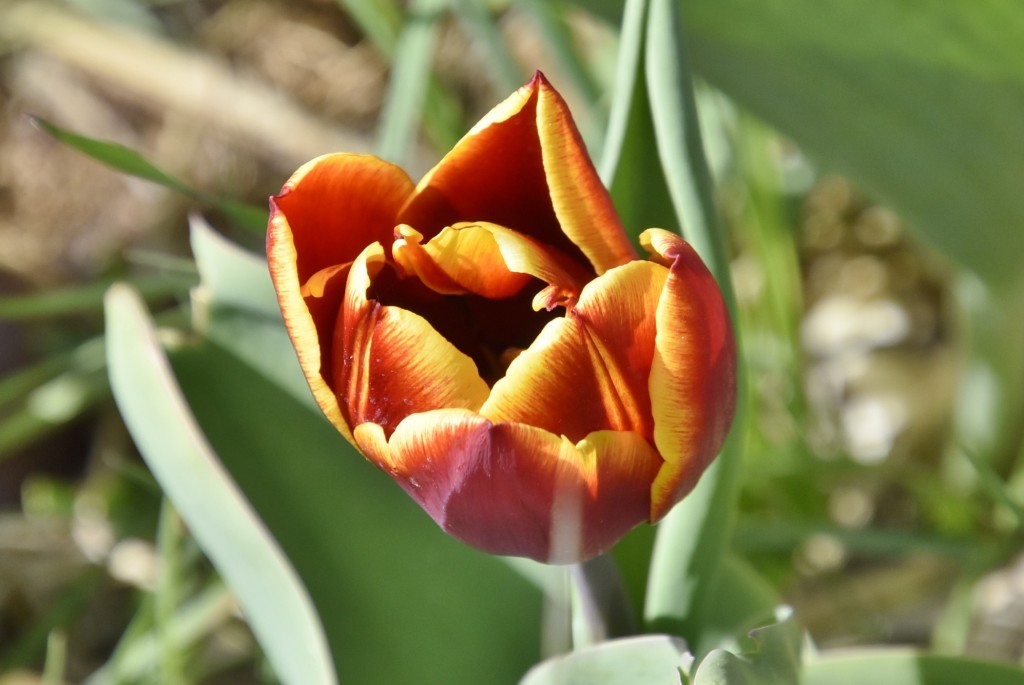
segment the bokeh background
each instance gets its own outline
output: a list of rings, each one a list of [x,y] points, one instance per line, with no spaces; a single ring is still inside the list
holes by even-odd
[[[299,164],[326,151],[385,151],[402,158],[414,177],[427,170],[467,127],[539,67],[569,100],[588,144],[599,151],[613,91],[618,43],[617,3],[478,1],[422,3],[313,0],[6,0],[0,8],[0,684],[52,682],[57,664],[68,682],[148,682],[156,648],[142,644],[155,615],[191,610],[174,652],[184,682],[265,683],[272,678],[229,593],[210,592],[219,582],[145,468],[113,405],[104,367],[102,297],[107,284],[124,278],[137,284],[162,323],[178,326],[197,276],[188,248],[188,213],[200,210],[223,234],[258,252],[261,240],[206,203],[105,167],[45,133],[32,115],[91,138],[119,142],[197,190],[262,206]],[[815,45],[798,41],[829,20],[822,42],[876,28],[824,2],[822,19],[797,6],[778,48],[741,25],[706,2],[693,2],[690,14],[702,118],[739,301],[750,396],[741,505],[732,546],[771,581],[822,647],[904,643],[1019,663],[1024,654],[1024,311],[1022,215],[945,211],[963,196],[998,197],[1022,183],[1009,167],[973,172],[976,156],[1006,140],[1024,140],[1020,115],[1021,54],[982,54],[986,47],[1010,45],[1023,20],[1013,15],[997,27],[963,23],[964,43],[946,40],[933,63],[981,76],[977,89],[950,87],[949,98],[972,101],[961,111],[929,98],[936,72],[914,81],[899,52],[856,50],[817,67]],[[391,78],[403,26],[426,21],[432,66],[422,126],[402,129]],[[912,43],[960,33],[943,18],[911,22],[875,1],[871,18]],[[801,89],[814,91],[798,116],[779,103]],[[927,191],[951,228],[928,223]],[[962,178],[931,167],[945,149]],[[153,593],[170,567],[178,579],[175,592]],[[109,676],[111,663],[138,662],[132,676]],[[800,70],[833,69],[837,81],[808,79]],[[749,71],[763,47],[767,77]],[[908,141],[892,111],[923,139]],[[988,102],[986,86],[1002,83],[1005,94]],[[1003,75],[981,71],[1000,59],[1008,64]],[[973,107],[994,117],[976,122]]]

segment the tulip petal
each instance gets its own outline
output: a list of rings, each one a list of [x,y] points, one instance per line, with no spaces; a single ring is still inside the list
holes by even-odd
[[[398,220],[416,228],[428,239],[459,221],[488,222],[504,226],[544,243],[601,273],[636,257],[612,204],[588,156],[565,103],[540,73],[491,111],[417,185],[416,192],[402,212]]]
[[[388,433],[409,414],[450,407],[476,409],[481,406],[490,391],[472,359],[439,334],[424,317],[396,306],[388,306],[367,297],[367,292],[379,270],[386,267],[383,247],[377,242],[365,249],[356,259],[349,272],[343,304],[334,333],[333,387],[342,400],[343,410],[352,426],[369,421],[381,425]]]
[[[555,212],[563,230],[588,258],[598,274],[638,258],[626,234],[607,190],[598,176],[564,100],[543,76],[538,74],[537,126],[543,155],[543,163]]]
[[[663,266],[647,262],[633,262],[609,271],[584,287],[577,305],[562,318],[549,322],[531,346],[512,361],[504,377],[496,382],[480,413],[495,422],[523,422],[577,441],[598,430],[632,431],[650,439],[653,430],[648,385],[655,338],[655,309],[668,273]]]
[[[697,480],[721,448],[732,420],[736,396],[736,349],[728,312],[713,277],[692,248],[680,236],[658,229],[650,229],[642,234],[641,241],[653,258],[669,267],[669,276],[657,308],[657,331],[650,383],[655,443],[666,462],[653,485],[651,521],[658,520],[696,485]]]
[[[391,249],[395,260],[407,274],[415,274],[429,287],[439,293],[450,294],[474,293],[491,299],[504,299],[516,294],[535,277],[551,287],[545,290],[545,307],[550,310],[557,303],[567,307],[574,304],[587,275],[578,271],[575,277],[570,275],[573,263],[550,248],[507,228],[485,222],[461,223],[445,228],[426,244],[421,244],[422,234],[407,225],[399,226],[395,233],[401,236]]]
[[[356,426],[355,435],[360,449],[373,461],[390,473],[445,531],[471,545],[492,553],[525,556],[551,563],[567,563],[589,558],[607,550],[634,526],[648,519],[651,480],[663,462],[652,447],[636,434],[605,431],[587,436],[577,444],[538,428],[521,424],[495,424],[469,411],[443,410],[409,416],[387,440],[381,427],[371,423]]]
[[[315,399],[333,425],[351,442],[352,436],[329,384],[334,326],[341,305],[348,265],[375,236],[391,237],[396,212],[413,190],[413,183],[400,168],[372,157],[339,153],[314,159],[295,172],[278,195],[270,200],[271,211],[267,239],[267,253],[270,271],[278,296],[286,326]]]
[[[298,169],[285,184],[280,194],[271,199],[272,210],[283,216],[293,235],[297,257],[296,265],[299,280],[303,283],[318,271],[327,267],[352,262],[365,247],[376,241],[389,246],[398,211],[415,189],[412,181],[401,168],[372,156],[352,154],[331,154],[314,159]]]

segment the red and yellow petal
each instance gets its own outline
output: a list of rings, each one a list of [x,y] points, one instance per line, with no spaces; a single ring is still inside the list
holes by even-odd
[[[314,159],[303,166],[286,182],[280,194],[271,199],[272,212],[289,227],[295,247],[297,277],[303,283],[314,274],[327,267],[352,262],[367,245],[377,241],[389,245],[398,212],[413,192],[414,185],[408,175],[401,168],[372,156],[351,154],[331,154]]]
[[[293,235],[286,216],[272,203],[268,232],[267,253],[270,272],[278,297],[285,324],[304,374],[316,401],[327,418],[347,440],[354,443],[351,431],[343,414],[336,395],[329,384],[333,326],[344,292],[345,274],[334,273],[334,277],[322,276],[316,286],[314,294],[310,294],[305,283],[300,282],[297,271],[297,256]]]
[[[736,401],[736,349],[728,312],[713,277],[692,248],[677,235],[658,229],[648,229],[640,238],[654,259],[669,266],[669,275],[657,307],[657,333],[650,382],[655,444],[666,462],[652,487],[652,520],[658,520],[696,485],[697,480],[721,448],[731,423]]]
[[[486,222],[456,224],[445,228],[427,243],[422,244],[422,235],[411,227],[399,226],[395,233],[401,237],[395,242],[392,251],[396,263],[409,275],[416,275],[429,287],[439,293],[456,294],[472,293],[492,299],[508,298],[516,294],[534,278],[552,286],[545,294],[553,300],[565,304],[574,304],[587,274],[569,275],[573,267],[572,262],[549,247],[510,229]]]
[[[555,213],[564,232],[584,253],[598,274],[638,258],[626,234],[607,190],[598,176],[564,100],[543,76],[539,74],[534,81],[539,92],[536,115],[544,168]]]
[[[650,439],[653,431],[648,385],[655,344],[655,309],[668,273],[663,266],[647,262],[634,262],[610,271],[585,286],[577,305],[564,317],[550,322],[530,347],[512,361],[504,377],[495,384],[480,413],[495,422],[522,422],[577,441],[593,432],[603,430],[631,431]]]
[[[462,221],[494,223],[515,230],[550,246],[599,273],[630,260],[636,256],[585,149],[564,102],[539,72],[532,81],[489,112],[417,186],[416,193],[402,211],[398,221],[414,227],[429,239],[446,227]]]
[[[419,315],[395,306],[387,306],[366,297],[375,275],[385,266],[384,250],[379,243],[373,243],[358,256],[349,271],[343,304],[334,333],[333,388],[339,397],[350,426],[370,421],[390,432],[402,420],[411,414],[444,408],[479,409],[490,391],[472,359],[457,349]]]
[[[595,433],[576,443],[529,425],[493,423],[469,411],[445,410],[411,416],[400,424],[389,440],[379,426],[370,423],[356,426],[355,435],[360,449],[373,461],[389,472],[445,531],[475,547],[497,554],[525,556],[552,563],[566,563],[588,558],[607,550],[632,527],[648,519],[650,494],[649,485],[662,460],[647,442],[632,433]]]

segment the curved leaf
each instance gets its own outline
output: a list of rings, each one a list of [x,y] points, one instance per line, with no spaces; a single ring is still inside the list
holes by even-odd
[[[305,588],[277,544],[217,458],[188,407],[158,341],[155,328],[138,295],[125,285],[114,285],[106,296],[107,358],[115,399],[128,427],[147,464],[188,525],[196,539],[238,597],[252,629],[282,681],[292,684],[330,684],[336,682],[324,632]]]
[[[519,685],[635,685],[641,683],[645,685],[679,685],[680,673],[688,670],[692,661],[683,640],[664,635],[651,635],[606,642],[545,661],[531,669],[521,681]]]

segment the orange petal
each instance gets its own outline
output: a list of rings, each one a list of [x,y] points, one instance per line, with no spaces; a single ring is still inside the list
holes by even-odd
[[[599,273],[636,257],[578,134],[565,103],[539,72],[529,84],[523,86],[481,120],[420,183],[398,220],[414,227],[429,239],[446,227],[461,221],[488,222],[504,226],[549,245]]]
[[[407,225],[399,226],[395,233],[403,237],[396,240],[392,250],[396,262],[409,274],[414,274],[435,291],[446,294],[474,293],[492,299],[507,299],[520,291],[534,277],[554,287],[545,293],[553,301],[568,305],[575,302],[587,274],[578,272],[575,278],[568,272],[574,266],[570,260],[555,253],[553,249],[514,231],[494,224],[480,223],[459,223],[445,228],[425,245],[421,243],[422,235]]]
[[[658,520],[694,487],[699,477],[721,448],[732,420],[736,395],[736,349],[728,312],[713,277],[692,248],[677,235],[658,229],[650,229],[641,236],[641,242],[655,260],[669,265],[669,276],[657,308],[657,332],[650,384],[655,444],[666,462],[653,485],[651,520]]]
[[[512,361],[504,377],[495,384],[480,413],[493,421],[523,422],[577,440],[595,431],[604,430],[632,431],[650,439],[653,430],[648,387],[655,337],[655,308],[668,272],[660,265],[647,262],[633,262],[606,272],[583,288],[578,304],[562,318],[550,321],[530,347]]]
[[[361,450],[396,479],[445,531],[473,546],[491,553],[524,556],[551,563],[571,563],[605,552],[632,527],[648,519],[650,484],[662,461],[648,442],[631,433],[600,432],[575,443],[537,428],[520,424],[495,424],[469,411],[443,410],[407,417],[387,440],[381,427],[370,423],[357,426],[354,434]]]
[[[331,154],[314,159],[297,170],[283,187],[281,193],[271,199],[272,211],[283,216],[292,233],[297,257],[296,267],[299,281],[303,283],[318,271],[327,267],[352,262],[367,245],[377,241],[389,245],[398,211],[414,190],[413,182],[401,168],[372,156],[351,154]]]
[[[386,306],[366,296],[375,276],[385,265],[384,251],[379,243],[374,243],[359,255],[350,269],[344,296],[344,304],[335,329],[335,350],[333,387],[342,400],[344,410],[352,426],[369,421],[381,425],[389,432],[407,415],[442,408],[479,408],[490,390],[481,378],[473,361],[444,338],[421,316],[395,306]]]

